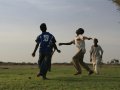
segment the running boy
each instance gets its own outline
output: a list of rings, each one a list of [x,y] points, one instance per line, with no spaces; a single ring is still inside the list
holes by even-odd
[[[72,61],[74,66],[75,67],[77,71],[74,75],[77,75],[82,73],[81,66],[79,65],[82,65],[84,69],[85,68],[89,73],[87,74],[91,75],[93,72],[88,66],[87,64],[83,62],[84,55],[86,51],[85,46],[85,40],[89,40],[93,38],[89,38],[85,36],[83,36],[84,32],[84,29],[80,28],[77,30],[76,31],[77,36],[74,38],[75,39],[67,43],[59,43],[59,45],[68,45],[75,44],[78,49],[78,51],[72,59],[74,60]]]
[[[103,51],[100,45],[98,45],[98,39],[95,38],[94,41],[94,45],[91,46],[90,55],[90,61],[92,62],[94,71],[97,75],[98,74],[101,72],[99,72],[101,60],[102,60]]]
[[[33,57],[35,57],[36,52],[40,44],[39,52],[39,56],[38,65],[40,70],[37,76],[37,77],[41,76],[44,78],[42,79],[47,79],[46,75],[49,67],[52,53],[52,48],[53,50],[52,46],[53,47],[58,50],[56,44],[55,45],[56,41],[55,38],[51,33],[47,32],[46,33],[47,27],[45,23],[42,23],[40,26],[40,28],[42,32],[43,33],[39,35],[35,41],[36,41],[36,45],[34,50],[32,54]]]

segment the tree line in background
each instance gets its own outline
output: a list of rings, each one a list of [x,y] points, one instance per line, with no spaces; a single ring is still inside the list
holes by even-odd
[[[37,63],[27,62],[4,62],[0,61],[0,65],[37,65]],[[101,62],[101,64],[120,64],[120,60],[118,59],[112,59],[106,63]],[[62,62],[64,63],[53,63],[53,65],[72,65],[72,62],[68,63],[66,62]],[[87,63],[90,64],[92,63]]]
[[[37,65],[37,63],[25,62],[4,62],[0,61],[0,65]]]

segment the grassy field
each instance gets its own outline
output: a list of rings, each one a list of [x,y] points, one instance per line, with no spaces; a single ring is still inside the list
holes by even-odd
[[[82,75],[74,76],[75,70],[73,67],[73,66],[56,65],[52,66],[52,72],[48,72],[47,76],[51,79],[49,80],[42,80],[42,78],[37,78],[36,75],[38,71],[38,70],[37,66],[23,65],[14,65],[10,66],[0,66],[0,90],[120,90],[120,66],[109,66],[111,65],[105,66],[107,65],[102,66],[101,71],[102,71],[101,75],[96,75],[94,74],[90,76],[89,77],[87,73],[83,68],[83,73]],[[32,78],[29,78],[30,77]]]

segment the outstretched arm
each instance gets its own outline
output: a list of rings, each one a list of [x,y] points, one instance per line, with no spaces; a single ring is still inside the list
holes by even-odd
[[[73,41],[66,43],[59,43],[59,46],[64,45],[69,45],[74,44],[74,39]]]
[[[34,58],[39,45],[39,43],[37,43],[34,50],[32,54],[32,55]]]
[[[91,40],[92,38],[84,36],[83,39],[85,40],[88,39],[86,40]]]

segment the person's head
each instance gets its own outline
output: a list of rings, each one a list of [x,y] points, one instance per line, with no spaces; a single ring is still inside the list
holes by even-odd
[[[98,39],[94,38],[94,44],[97,44],[98,43]]]
[[[78,28],[80,29],[76,30],[76,34],[79,35],[80,34],[84,34],[84,29],[82,28]]]
[[[44,23],[43,22],[40,26],[40,28],[42,32],[46,32],[47,28],[46,24]]]

